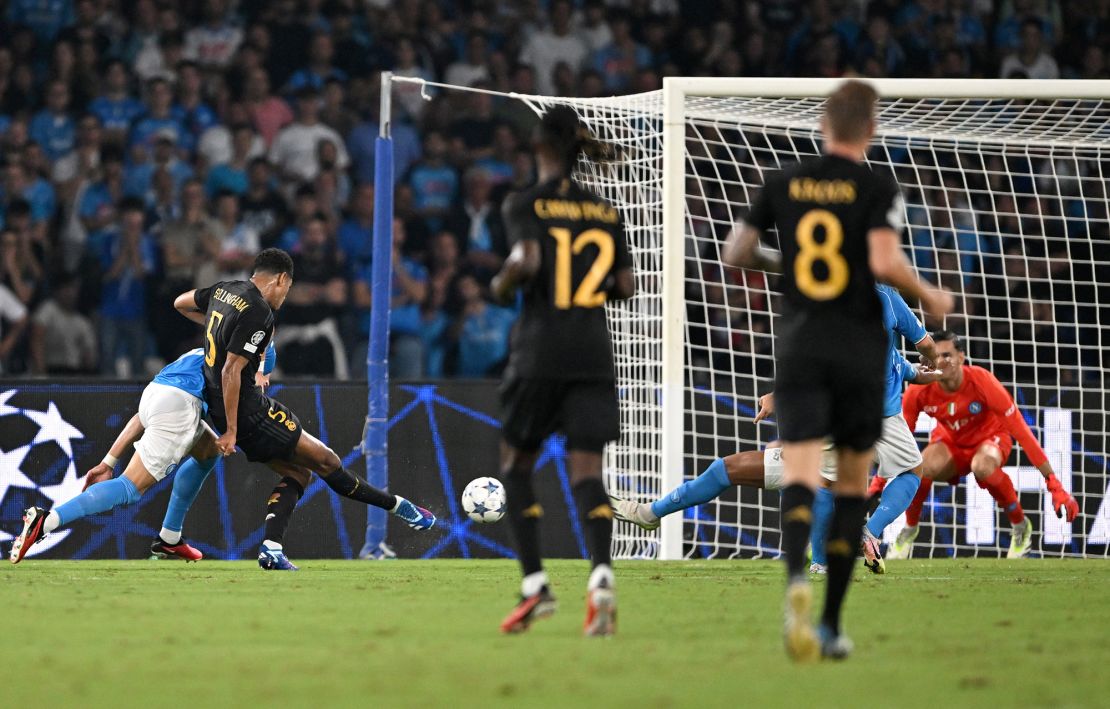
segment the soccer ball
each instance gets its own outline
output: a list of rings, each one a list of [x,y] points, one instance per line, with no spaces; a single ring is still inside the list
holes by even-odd
[[[504,516],[506,509],[506,490],[500,481],[491,477],[482,477],[473,480],[465,486],[461,499],[462,506],[467,515],[477,523],[490,523],[498,521]]]

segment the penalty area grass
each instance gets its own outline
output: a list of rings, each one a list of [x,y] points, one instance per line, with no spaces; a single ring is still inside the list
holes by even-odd
[[[587,563],[555,560],[547,565],[561,608],[522,636],[500,636],[496,626],[516,601],[518,574],[515,562],[449,560],[376,562],[304,560],[298,573],[261,572],[253,562],[36,561],[0,569],[0,702],[3,706],[160,707],[200,706],[531,707],[859,707],[1106,706],[1110,692],[1110,562],[1103,560],[1022,560],[948,559],[889,562],[886,576],[872,576],[859,567],[846,607],[845,626],[857,647],[846,662],[796,666],[786,660],[781,643],[782,564],[764,561],[617,562],[618,634],[610,639],[581,638]]]

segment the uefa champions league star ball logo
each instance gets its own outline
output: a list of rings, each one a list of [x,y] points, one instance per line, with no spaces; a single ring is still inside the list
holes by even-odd
[[[83,433],[64,419],[52,400],[45,411],[12,406],[9,402],[19,391],[15,390],[0,391],[0,546],[6,552],[10,542],[22,529],[22,514],[25,508],[33,505],[49,508],[81,493],[82,483],[75,466],[72,441],[85,438]],[[72,530],[65,529],[51,534],[29,550],[28,557],[40,554],[61,543]]]

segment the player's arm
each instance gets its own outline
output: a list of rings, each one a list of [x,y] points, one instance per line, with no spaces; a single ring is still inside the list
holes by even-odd
[[[935,347],[935,343],[923,324],[898,292],[890,289],[884,289],[883,294],[889,301],[894,317],[894,329],[905,338],[914,344],[916,349],[923,359],[923,363],[928,368],[934,368],[938,359]]]
[[[491,282],[491,293],[498,302],[504,304],[509,303],[518,288],[536,275],[540,269],[542,256],[540,244],[541,227],[535,215],[531,210],[532,205],[516,194],[510,194],[504,201],[502,208],[502,215],[507,235],[513,246],[508,257]]]
[[[868,233],[869,253],[869,266],[875,278],[896,288],[919,301],[926,312],[933,317],[939,319],[954,309],[954,299],[950,293],[930,285],[920,279],[912,267],[902,248],[901,240],[894,229],[888,227],[872,228]]]
[[[527,240],[517,242],[500,270],[491,281],[491,292],[494,298],[500,303],[505,304],[510,302],[520,286],[534,277],[539,270],[541,261],[540,245],[537,241]]]
[[[746,222],[740,222],[731,229],[722,250],[722,262],[726,265],[738,268],[743,268],[766,271],[772,273],[782,273],[781,253],[765,247],[761,244],[762,231]]]
[[[922,363],[930,368],[936,368],[939,358],[935,346],[935,342],[930,334],[926,334],[923,339],[915,344],[915,348],[922,358]]]
[[[1010,394],[994,375],[983,370],[983,375],[978,377],[978,387],[984,396],[986,406],[1001,419],[1012,436],[1019,442],[1030,461],[1041,473],[1052,496],[1053,509],[1062,517],[1066,517],[1070,523],[1078,513],[1078,504],[1070,494],[1065,490],[1054,472],[1048,457],[1032,432]]]
[[[221,384],[225,416],[227,424],[227,428],[217,440],[216,444],[222,455],[230,455],[234,452],[237,435],[237,415],[241,384],[241,373],[248,363],[248,358],[232,352],[227,352],[225,363],[221,371]]]
[[[87,489],[90,485],[114,478],[115,473],[115,467],[119,459],[144,433],[144,428],[140,421],[138,414],[135,414],[120,432],[102,461],[92,468],[86,474],[83,489]]]
[[[183,293],[176,297],[174,304],[175,309],[182,315],[188,319],[200,325],[204,325],[206,308],[201,308],[198,303],[197,296],[198,290],[194,289]]]
[[[916,365],[910,362],[903,356],[899,353],[899,363],[898,364],[903,381],[915,384],[928,384],[939,380],[943,374],[940,371],[924,364]]]

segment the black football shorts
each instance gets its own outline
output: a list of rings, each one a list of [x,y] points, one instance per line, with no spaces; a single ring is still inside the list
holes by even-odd
[[[857,352],[849,359],[834,353],[804,354],[776,359],[775,394],[775,408],[780,440],[790,442],[799,442],[831,436],[836,446],[863,452],[873,446],[881,434],[886,381],[885,362],[885,348],[868,348],[873,351]]]
[[[265,463],[274,460],[289,460],[302,433],[300,421],[294,412],[282,403],[263,395],[263,406],[249,412],[241,412],[236,444],[244,453],[249,461]],[[226,426],[226,422],[213,416],[213,420],[217,427]]]
[[[517,450],[536,451],[550,434],[561,431],[567,438],[567,449],[601,453],[605,444],[620,437],[619,404],[614,380],[553,380],[521,378],[507,375],[500,389],[502,432],[505,441]]]

